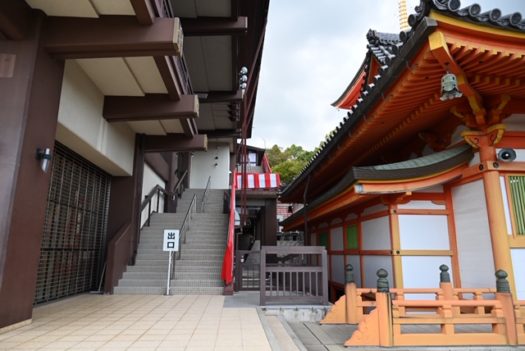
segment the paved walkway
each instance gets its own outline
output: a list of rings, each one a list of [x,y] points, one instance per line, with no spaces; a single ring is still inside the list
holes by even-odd
[[[0,335],[0,350],[105,350],[109,351],[124,350],[186,350],[269,351],[271,348],[256,309],[252,307],[224,308],[224,296],[167,296],[105,295],[81,295],[35,308],[32,324]]]

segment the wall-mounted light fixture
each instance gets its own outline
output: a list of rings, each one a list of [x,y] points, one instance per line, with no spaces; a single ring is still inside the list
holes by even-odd
[[[52,157],[51,150],[50,148],[38,148],[36,152],[36,157],[40,162],[40,166],[43,172],[47,173],[47,172],[49,168]]]
[[[244,65],[239,72],[239,86],[242,91],[246,90],[247,86],[248,76],[247,78],[248,70]]]

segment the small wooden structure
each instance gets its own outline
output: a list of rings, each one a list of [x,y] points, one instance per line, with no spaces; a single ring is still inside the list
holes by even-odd
[[[387,272],[381,268],[377,273],[378,279],[377,289],[358,289],[353,280],[352,267],[348,264],[345,294],[336,303],[321,322],[323,324],[358,324],[358,328],[346,342],[344,346],[427,346],[450,345],[512,345],[525,344],[524,335],[523,301],[514,301],[511,295],[506,273],[500,270],[496,272],[497,282],[497,289],[476,289],[452,288],[447,266],[441,265],[440,287],[431,289],[390,289],[388,285]],[[405,327],[415,325],[424,326],[425,330],[416,332]]]

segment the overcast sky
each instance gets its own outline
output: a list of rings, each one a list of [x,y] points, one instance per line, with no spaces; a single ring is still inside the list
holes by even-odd
[[[270,148],[274,144],[285,147],[293,144],[300,145],[309,150],[315,148],[329,131],[341,122],[346,113],[331,106],[349,84],[363,60],[366,52],[366,33],[371,28],[381,32],[399,33],[398,0],[270,0],[270,6],[252,135],[252,139],[247,142],[251,145]],[[496,7],[502,10],[503,15],[518,11],[525,17],[525,0],[462,0],[462,7],[475,2],[481,4],[482,12]],[[418,5],[420,0],[408,0],[408,14],[414,13],[414,6]]]

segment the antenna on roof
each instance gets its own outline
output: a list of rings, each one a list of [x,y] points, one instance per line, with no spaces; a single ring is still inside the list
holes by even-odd
[[[410,27],[408,23],[407,7],[407,3],[406,0],[399,0],[399,17],[400,27],[401,31],[407,31],[411,28]]]

